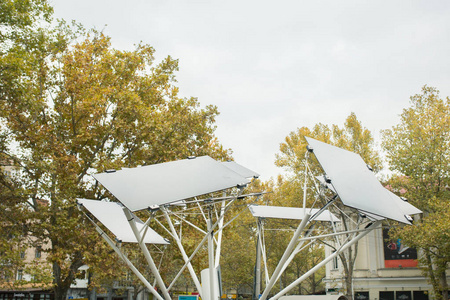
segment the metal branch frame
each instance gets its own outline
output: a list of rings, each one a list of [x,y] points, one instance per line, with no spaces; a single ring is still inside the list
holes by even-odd
[[[236,201],[248,197],[260,197],[263,193],[254,193],[243,196],[243,188],[259,175],[252,171],[234,162],[218,162],[208,156],[193,158],[131,169],[95,174],[94,178],[113,194],[123,205],[84,199],[79,199],[80,209],[84,202],[90,207],[84,207],[115,236],[120,235],[126,237],[126,242],[137,243],[163,295],[158,294],[155,288],[151,285],[107,234],[100,227],[93,219],[89,218],[98,232],[158,300],[170,299],[169,293],[183,272],[187,268],[196,288],[202,299],[213,300],[220,295],[215,282],[220,261],[220,254],[224,228],[236,219],[234,218],[225,223],[225,216],[231,209]],[[157,242],[161,244],[168,243],[148,226],[153,221],[159,225],[175,242],[185,263],[167,287],[145,243]],[[192,265],[191,261],[206,242],[208,246],[208,262],[209,268],[208,275],[202,285]],[[182,243],[181,230],[184,223],[202,233],[203,237],[193,252],[188,255]],[[186,219],[187,215],[193,213],[192,209],[199,210],[205,221],[204,229]],[[138,219],[133,212],[148,209],[149,216],[145,223]],[[181,221],[179,234],[175,228],[174,220]],[[205,198],[218,192],[222,192],[222,196]],[[114,217],[108,216],[106,211],[114,209]],[[172,210],[172,207],[183,207],[180,211]],[[159,217],[165,218],[166,226],[162,223]]]
[[[380,226],[382,221],[389,218],[408,224],[409,223],[407,213],[420,213],[417,208],[399,201],[396,196],[384,189],[371,172],[367,170],[361,158],[356,154],[306,137],[308,145],[304,161],[303,203],[303,217],[284,252],[260,297],[259,282],[255,282],[254,299],[266,300],[274,286],[289,264],[300,251],[306,248],[305,241],[310,245],[317,242],[324,243],[323,238],[333,238],[337,246],[337,250],[269,299],[276,300],[287,293],[331,260],[356,243],[370,232]],[[350,230],[345,226],[338,227],[334,221],[330,219],[328,229],[332,233],[324,233],[312,236],[313,229],[320,213],[329,209],[336,210],[343,219],[341,223],[345,225],[347,220],[354,228]],[[313,152],[325,173],[321,176],[313,176],[308,159]],[[312,208],[305,207],[309,189],[317,193]],[[358,216],[356,221],[347,212],[343,210],[336,204],[338,199],[346,208],[355,212]],[[259,242],[264,230],[260,220],[261,213],[259,213],[257,221],[257,234]],[[383,207],[379,207],[376,202],[378,198],[383,204],[392,203],[394,211],[390,211]],[[264,245],[258,245],[257,250],[257,257],[264,255]],[[326,202],[311,216],[314,206],[324,200]],[[257,259],[255,270],[260,270],[261,259]],[[331,198],[326,195],[326,189],[330,190],[335,194]],[[358,187],[353,191],[352,184],[360,184],[363,188]],[[365,219],[361,218],[361,211],[370,217]],[[328,170],[334,176],[333,180],[328,177]],[[260,275],[256,274],[254,279],[260,282]],[[341,199],[341,195],[336,190],[340,191],[345,195],[345,199]],[[284,218],[279,215],[270,217]],[[371,194],[367,202],[366,195]],[[316,183],[319,178],[321,180],[320,184]],[[342,241],[339,236],[345,236]],[[333,185],[335,178],[337,184]]]
[[[226,223],[225,216],[238,200],[248,197],[260,198],[265,192],[243,194],[243,186],[251,182],[251,177],[257,177],[256,173],[233,162],[220,163],[209,157],[184,160],[109,173],[96,174],[94,177],[108,189],[125,206],[120,209],[126,218],[125,222],[129,227],[127,232],[119,232],[126,237],[128,242],[137,242],[155,278],[155,282],[160,288],[162,295],[152,286],[108,235],[90,218],[98,232],[149,290],[159,300],[170,300],[170,293],[186,267],[202,300],[216,300],[220,295],[220,279],[217,271],[220,265],[220,255],[224,229],[247,209],[248,204]],[[330,189],[336,195],[329,197],[325,191],[330,182],[328,178],[319,184],[309,165],[309,157],[313,152],[317,158],[314,147],[326,154],[335,154],[346,159],[354,156],[335,149],[330,149],[315,140],[306,139],[315,146],[305,152],[302,211],[290,211],[291,219],[301,219],[273,273],[269,276],[264,234],[264,216],[257,216],[257,252],[255,274],[254,299],[259,297],[261,286],[261,263],[264,263],[265,288],[259,299],[265,300],[282,274],[298,253],[317,242],[324,243],[321,239],[334,238],[338,246],[336,251],[271,298],[275,300],[285,294],[335,257],[356,243],[362,238],[380,225],[384,217],[375,217],[385,214],[393,216],[394,220],[403,221],[403,212],[388,213],[382,209],[374,208],[375,214],[369,210],[375,206],[361,203],[351,194],[352,205],[347,205],[342,199],[335,186],[330,185]],[[146,245],[152,241],[161,244],[168,243],[148,226],[154,220],[175,242],[185,263],[167,287]],[[181,233],[183,224],[190,226],[204,235],[192,253],[188,254],[183,245]],[[208,251],[208,269],[201,272],[201,280],[191,264],[192,260],[206,243]],[[363,217],[355,221],[335,203],[339,200],[346,206],[358,212],[358,206],[369,209],[363,211],[369,215],[373,214],[372,221],[363,224]],[[354,228],[343,230],[336,225],[337,219],[329,210],[337,210],[342,217],[351,220]],[[202,228],[186,219],[188,215],[195,213],[193,209],[198,210],[205,223]],[[378,190],[378,195],[389,196],[408,212],[419,211],[408,204],[399,203],[396,197]],[[315,226],[320,222],[328,222],[331,233],[320,232],[314,236]],[[149,217],[145,223],[138,219],[133,211],[148,209]],[[318,208],[307,208],[308,190],[314,191],[316,196],[314,203]],[[180,231],[176,230],[174,220],[181,222]],[[201,199],[218,193],[222,193],[221,197]],[[278,215],[266,216],[270,218],[279,217],[280,209],[276,208]],[[319,162],[324,161],[329,165],[331,160],[318,158]],[[341,241],[338,237],[343,235],[347,238]],[[114,229],[105,225],[115,235]],[[336,169],[333,165],[333,171],[336,179]],[[338,178],[338,182],[342,185],[343,180]],[[178,211],[172,208],[182,206]],[[157,218],[164,218],[165,224]],[[230,190],[235,193],[226,195]],[[369,179],[373,187],[373,179]],[[298,216],[292,218],[293,213]],[[342,166],[342,161],[337,164]]]
[[[333,237],[345,234],[354,233],[361,233],[358,237],[351,240],[340,249],[339,253],[355,243],[366,234],[375,227],[372,226],[367,229],[363,229],[351,231],[338,232],[333,221],[329,222],[333,233],[314,236],[309,237],[313,231],[314,224],[313,222],[320,213],[324,211],[337,200],[336,196],[328,200],[315,214],[311,216],[311,209],[306,207],[306,203],[308,187],[308,181],[311,181],[317,193],[323,194],[319,187],[315,183],[315,178],[309,169],[308,158],[309,160],[309,152],[306,152],[305,157],[304,185],[303,188],[303,205],[304,217],[298,226],[278,263],[263,292],[258,298],[259,291],[257,282],[255,285],[255,290],[254,294],[256,298],[263,300],[267,299],[270,292],[281,275],[299,252],[311,245],[321,238],[329,237]],[[296,280],[279,293],[271,298],[269,298],[275,300],[288,292],[302,281],[311,275],[319,268],[332,259],[328,257],[318,266],[313,267],[312,269]],[[258,232],[258,236],[262,236],[263,226],[257,226]],[[265,247],[258,247],[258,252],[262,251]],[[305,241],[309,241],[307,245],[304,245]],[[262,254],[257,253],[257,257]],[[260,280],[258,276],[256,280]],[[304,237],[300,238],[301,234]],[[258,217],[258,224],[260,222]],[[308,228],[306,227],[312,225]]]
[[[106,242],[116,253],[118,256],[129,268],[155,297],[159,300],[165,300],[159,294],[154,287],[154,285],[150,284],[143,274],[137,269],[134,265],[126,256],[111,238],[97,224],[90,216],[83,212],[86,217],[93,225],[96,230],[99,234]]]

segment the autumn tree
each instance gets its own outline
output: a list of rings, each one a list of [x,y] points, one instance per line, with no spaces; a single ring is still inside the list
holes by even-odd
[[[210,155],[216,158],[226,158],[230,155],[218,142],[214,135],[214,123],[219,111],[213,106],[201,108],[197,98],[179,98],[178,89],[174,84],[179,62],[169,56],[158,63],[154,62],[154,48],[141,43],[132,51],[123,51],[112,48],[110,39],[101,33],[83,30],[80,26],[69,26],[63,23],[57,27],[50,27],[51,10],[46,1],[1,1],[1,26],[0,141],[1,157],[10,161],[20,170],[14,186],[5,181],[15,195],[2,193],[1,198],[8,197],[16,202],[1,213],[1,223],[14,215],[27,217],[10,223],[35,238],[34,243],[39,244],[47,254],[52,269],[55,300],[65,299],[68,289],[75,278],[78,268],[85,264],[93,265],[104,254],[97,235],[80,215],[75,202],[76,197],[101,199],[110,196],[93,181],[90,175],[107,169],[152,164],[194,155]]]
[[[256,246],[255,241],[255,220],[251,215],[247,208],[247,203],[242,203],[236,208],[245,210],[244,213],[240,214],[239,219],[234,222],[224,229],[224,241],[221,253],[221,272],[224,292],[235,289],[238,294],[253,288],[255,253]]]
[[[23,261],[20,257],[20,252],[27,248],[30,241],[26,230],[27,214],[23,212],[23,204],[26,199],[26,189],[18,178],[19,163],[9,155],[11,147],[15,143],[4,121],[7,115],[6,102],[13,98],[26,100],[29,94],[28,83],[32,77],[33,70],[38,63],[38,58],[35,54],[42,45],[41,40],[43,30],[35,25],[38,20],[49,22],[52,9],[45,1],[22,1],[6,0],[0,2],[0,224],[0,280],[6,280],[14,278],[18,270],[25,267]]]
[[[450,194],[450,175],[449,171],[450,159],[450,98],[441,99],[438,90],[432,87],[424,86],[421,94],[410,97],[410,107],[404,109],[400,117],[400,123],[392,128],[383,132],[383,144],[391,170],[395,172],[395,177],[391,180],[394,188],[405,190],[404,196],[414,205],[424,212],[422,219],[416,222],[415,226],[404,228],[396,231],[405,243],[420,250],[420,262],[424,272],[432,284],[436,299],[448,299],[448,284],[445,271],[449,267],[450,257],[450,233],[448,225],[448,218]]]
[[[378,153],[375,149],[374,140],[369,130],[363,126],[354,113],[347,117],[343,129],[336,125],[329,126],[321,123],[317,124],[311,129],[304,127],[298,129],[287,136],[284,143],[280,144],[280,153],[277,154],[275,164],[289,172],[291,184],[297,184],[297,196],[303,195],[303,187],[301,183],[305,180],[303,171],[304,169],[304,160],[307,144],[304,136],[310,137],[359,154],[368,165],[376,172],[382,169],[381,160]],[[352,280],[354,266],[357,254],[358,245],[357,243],[339,255],[344,271],[344,281],[345,291],[348,298],[352,299]],[[309,167],[314,174],[321,174],[320,167],[315,158],[311,158]],[[343,215],[341,215],[342,226],[347,230],[351,230],[352,222],[347,222]],[[311,205],[314,200],[310,194],[306,200],[307,205]],[[346,207],[341,207],[340,215]],[[355,218],[359,216],[354,215]]]

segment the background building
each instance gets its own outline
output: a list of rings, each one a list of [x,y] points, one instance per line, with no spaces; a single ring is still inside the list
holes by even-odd
[[[392,240],[388,238],[387,229],[378,228],[362,239],[358,244],[358,254],[355,263],[353,282],[353,294],[355,300],[363,300],[367,299],[376,300],[423,300],[432,299],[430,293],[433,289],[418,267],[417,260],[417,254],[415,250],[401,244],[400,240]],[[326,275],[325,280],[327,293],[330,294],[343,292],[344,281],[343,276],[344,272],[339,258],[337,258],[326,265]],[[331,247],[326,247],[326,256],[330,255],[333,251]]]

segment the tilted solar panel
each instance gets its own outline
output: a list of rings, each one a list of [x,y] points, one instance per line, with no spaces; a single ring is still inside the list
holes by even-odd
[[[194,158],[175,161],[152,165],[110,172],[101,173],[92,175],[123,204],[132,211],[136,211],[155,206],[167,204],[194,197],[242,185],[248,184],[250,180],[235,172],[221,163],[216,161],[208,156]]]
[[[405,214],[410,215],[419,214],[423,212],[409,203],[393,193],[391,191],[387,190],[388,191],[390,196],[395,203],[402,209]],[[334,193],[337,194],[333,187],[331,183],[327,183],[323,175],[321,176],[316,176],[316,178],[321,184],[325,186],[329,189]],[[376,216],[372,214],[365,212],[364,213],[376,220],[379,220],[384,218],[385,217]]]
[[[304,209],[302,208],[291,207],[269,206],[253,205],[249,206],[250,211],[254,217],[270,218],[287,219],[302,220],[304,217]],[[322,221],[327,221],[338,222],[341,220],[335,216],[328,210],[325,210],[315,218],[315,220]],[[308,213],[312,216],[317,213],[320,209],[315,209],[307,208],[306,211]]]
[[[260,175],[257,173],[233,161],[228,161],[226,162],[222,162],[223,166],[224,165],[233,171],[237,173],[246,178],[258,178]]]
[[[113,202],[107,202],[85,199],[77,199],[77,202],[87,209],[97,219],[120,240],[123,242],[134,243],[138,243],[131,228],[123,211],[123,207],[119,203]],[[159,244],[169,244],[167,241],[152,229],[149,226],[144,238],[144,243]],[[146,225],[135,216],[136,224],[137,228],[143,233],[142,228]]]
[[[359,155],[349,151],[306,137],[308,143],[314,154],[325,172],[333,187],[339,196],[344,205],[372,214],[409,224],[408,216],[413,211],[419,211],[410,204],[404,205],[400,203],[401,199],[397,199],[395,195],[383,187],[373,173]]]

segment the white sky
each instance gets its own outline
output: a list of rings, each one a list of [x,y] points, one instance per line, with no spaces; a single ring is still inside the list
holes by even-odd
[[[95,27],[112,37],[113,46],[122,49],[133,49],[133,45],[141,41],[155,47],[158,61],[168,55],[180,60],[180,70],[177,74],[181,97],[197,96],[203,107],[211,103],[217,106],[221,114],[217,120],[217,136],[224,147],[231,148],[237,162],[260,173],[264,181],[284,171],[274,166],[275,155],[279,150],[279,145],[290,132],[302,126],[311,127],[318,122],[342,125],[348,115],[354,111],[359,119],[379,141],[379,131],[389,128],[398,123],[402,109],[409,106],[409,97],[420,92],[424,84],[440,89],[442,98],[450,95],[450,1],[371,1],[365,0],[345,1],[341,0],[221,1],[130,0],[126,1],[106,0],[49,0],[55,10],[55,17],[79,21],[87,28]]]

